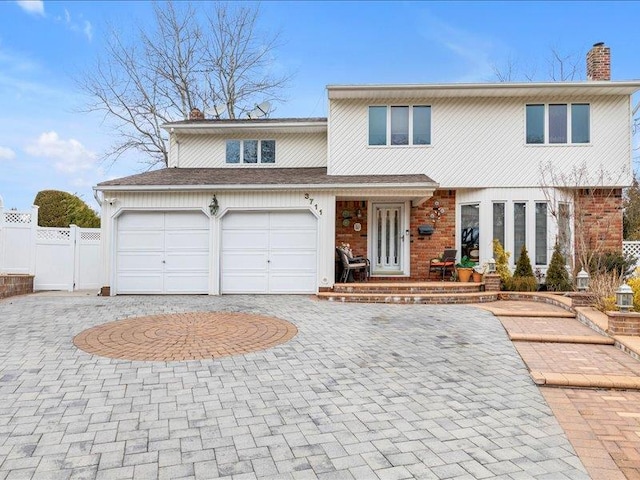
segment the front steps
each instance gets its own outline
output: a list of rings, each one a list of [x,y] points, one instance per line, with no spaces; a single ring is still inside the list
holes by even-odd
[[[438,282],[364,282],[360,283],[339,283],[335,284],[332,291],[318,293],[318,298],[330,301],[365,303],[421,304],[463,304],[492,302],[497,301],[499,292],[484,292],[484,283]]]

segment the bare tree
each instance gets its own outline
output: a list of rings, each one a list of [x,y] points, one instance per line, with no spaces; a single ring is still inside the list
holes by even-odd
[[[570,53],[562,52],[557,46],[550,46],[548,56],[544,61],[546,65],[546,72],[542,80],[555,81],[570,81],[579,80],[584,77],[583,60],[584,56],[581,52],[577,53]],[[517,60],[510,56],[504,63],[500,65],[496,63],[492,64],[492,70],[498,82],[509,82],[518,81],[531,82],[539,80],[537,73],[538,70],[535,59],[528,61],[525,68],[522,68]]]
[[[272,72],[273,59],[278,43],[278,34],[263,34],[258,31],[259,10],[244,5],[230,7],[219,2],[203,15],[198,4],[168,2],[154,5],[154,20],[152,28],[140,28],[133,36],[125,36],[120,30],[112,27],[105,49],[92,69],[83,73],[78,80],[79,87],[93,99],[86,107],[86,111],[103,113],[106,120],[113,123],[116,139],[111,149],[104,154],[105,158],[115,161],[126,152],[134,150],[145,154],[147,163],[151,166],[168,163],[168,140],[160,126],[166,122],[188,119],[189,113],[194,107],[203,110],[218,104],[225,104],[229,118],[235,118],[254,107],[255,103],[266,100],[282,100],[281,94],[291,77]]]
[[[609,244],[612,238],[619,238],[619,235],[613,235],[615,229],[623,226],[612,221],[612,214],[622,210],[622,189],[617,186],[630,174],[626,168],[618,172],[606,170],[602,165],[598,168],[589,167],[586,163],[572,167],[569,171],[561,171],[556,168],[551,160],[540,165],[541,187],[547,201],[550,214],[557,224],[558,240],[563,250],[563,254],[575,272],[581,268],[589,269],[595,257],[608,250],[612,250]],[[575,264],[570,254],[573,250],[571,242],[575,248]],[[594,210],[601,213],[594,215]]]

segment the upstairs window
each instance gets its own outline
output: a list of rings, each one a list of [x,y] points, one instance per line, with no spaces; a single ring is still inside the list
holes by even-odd
[[[586,144],[590,142],[590,104],[526,104],[526,144]]]
[[[411,106],[369,106],[369,146],[390,146],[431,145],[431,107],[423,105],[415,105]]]
[[[275,163],[275,140],[228,140],[226,143],[226,163],[231,164],[271,164]]]

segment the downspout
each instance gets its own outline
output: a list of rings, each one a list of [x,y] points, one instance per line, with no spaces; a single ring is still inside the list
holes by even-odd
[[[95,186],[93,189],[93,194],[96,201],[100,207],[102,207],[103,201],[100,197],[98,193],[98,191]]]

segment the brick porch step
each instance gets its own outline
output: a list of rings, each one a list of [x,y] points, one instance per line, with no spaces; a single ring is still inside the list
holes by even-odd
[[[463,293],[476,293],[483,290],[484,284],[480,283],[445,282],[362,282],[358,283],[336,283],[333,288],[333,293],[349,293],[402,295],[407,294],[440,294]]]
[[[318,299],[340,302],[367,303],[413,304],[464,304],[494,302],[498,300],[498,292],[445,293],[408,293],[404,292],[392,293],[369,293],[321,292],[317,294]]]

